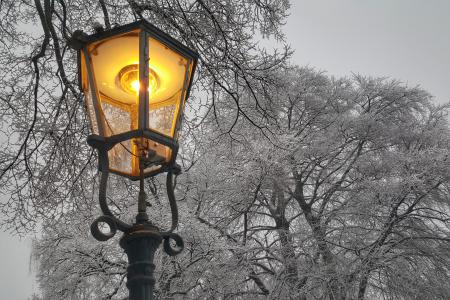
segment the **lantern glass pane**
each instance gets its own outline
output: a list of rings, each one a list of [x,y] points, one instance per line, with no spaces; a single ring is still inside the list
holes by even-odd
[[[172,151],[169,147],[148,139],[139,139],[138,143],[142,142],[146,143],[145,146],[147,150],[148,151],[152,153],[154,155],[149,157],[150,159],[153,163],[153,165],[151,164],[143,171],[146,173],[158,169],[160,164],[169,162],[172,156]]]
[[[170,105],[162,106],[158,108],[150,109],[149,114],[149,126],[154,129],[163,134],[168,136],[172,136],[172,128],[176,107],[175,103]]]
[[[115,135],[132,130],[137,129],[137,118],[139,86],[139,32],[136,30],[120,35],[98,41],[89,45],[88,49],[91,59],[94,72],[95,82],[100,103],[100,113],[104,120],[104,135],[107,136]]]
[[[132,160],[133,158],[131,154],[128,149],[132,148],[131,147],[131,141],[127,140],[115,145],[112,149],[108,151],[110,169],[117,172],[127,174],[132,174]]]
[[[105,120],[106,125],[105,128],[105,135],[109,136],[120,133],[130,131],[131,129],[131,112],[127,108],[123,109],[119,106],[116,106],[106,101],[102,101],[101,104],[102,110]]]
[[[191,67],[190,61],[178,53],[154,38],[150,36],[149,41],[149,66],[150,70],[149,75],[149,124],[150,128],[172,138],[175,136],[176,126],[177,120],[180,110],[184,103],[186,86],[188,81]]]
[[[106,137],[128,132],[138,128],[139,71],[139,31],[135,30],[123,34],[101,40],[88,45],[88,51],[92,65],[94,81],[99,101],[98,110],[98,116],[102,119],[96,122],[102,122],[103,132],[98,133]],[[137,148],[133,140],[128,140],[115,145],[108,153],[110,164],[110,169],[118,173],[129,175],[138,175],[139,170],[137,156]]]

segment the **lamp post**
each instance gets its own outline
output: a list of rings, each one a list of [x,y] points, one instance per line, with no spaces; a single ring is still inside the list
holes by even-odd
[[[175,255],[183,250],[183,239],[173,232],[178,222],[178,212],[174,194],[172,176],[181,171],[175,162],[178,149],[178,136],[185,103],[188,96],[198,57],[197,53],[183,45],[146,21],[142,20],[106,31],[102,31],[92,35],[87,35],[80,31],[74,33],[69,45],[78,51],[79,79],[80,86],[85,96],[85,102],[93,134],[88,137],[88,144],[97,149],[101,174],[99,193],[99,203],[103,214],[91,224],[91,233],[98,241],[105,241],[114,236],[117,230],[124,232],[119,244],[128,255],[127,282],[130,300],[152,300],[155,281],[153,273],[155,267],[153,263],[154,254],[162,241],[166,254]],[[106,198],[106,190],[109,172],[140,182],[136,220],[132,225],[117,218],[109,208]],[[144,190],[144,179],[163,172],[167,173],[166,187],[172,216],[172,224],[170,230],[162,231],[150,221],[146,212],[146,194]],[[99,227],[103,222],[109,226],[109,233],[102,232]],[[170,240],[175,241],[176,247],[171,245]]]

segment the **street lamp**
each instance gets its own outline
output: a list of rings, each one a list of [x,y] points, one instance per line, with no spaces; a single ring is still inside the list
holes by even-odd
[[[79,83],[85,97],[86,108],[90,121],[92,133],[88,138],[88,144],[97,149],[101,174],[99,201],[103,214],[91,224],[91,233],[98,241],[105,241],[113,237],[118,229],[124,233],[119,243],[128,256],[127,283],[131,300],[143,300],[152,299],[155,280],[153,276],[154,266],[153,261],[154,253],[164,239],[164,249],[170,256],[182,252],[183,244],[181,237],[173,232],[178,223],[178,212],[174,194],[172,176],[180,171],[175,162],[178,149],[177,141],[185,102],[188,96],[198,57],[197,53],[183,45],[146,21],[142,20],[127,25],[89,35],[76,30],[69,44],[78,51]],[[128,224],[114,216],[108,206],[106,199],[106,189],[109,172],[135,180],[140,180],[140,190],[138,198],[138,211],[135,224]],[[172,225],[168,231],[162,231],[149,221],[146,211],[146,194],[144,190],[144,179],[167,171],[166,187],[172,215]],[[100,225],[106,223],[109,228],[108,234],[100,230]],[[176,242],[176,247],[171,245],[170,240]]]

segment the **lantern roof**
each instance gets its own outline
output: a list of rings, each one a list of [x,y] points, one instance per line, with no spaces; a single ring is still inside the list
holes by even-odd
[[[172,49],[180,53],[181,55],[186,56],[195,60],[198,59],[199,55],[197,52],[189,48],[160,29],[145,20],[140,20],[135,22],[120,26],[115,27],[111,29],[98,32],[91,35],[86,36],[84,40],[87,43],[95,42],[100,40],[122,34],[137,29],[145,30],[147,32],[153,37],[158,40],[162,42]]]

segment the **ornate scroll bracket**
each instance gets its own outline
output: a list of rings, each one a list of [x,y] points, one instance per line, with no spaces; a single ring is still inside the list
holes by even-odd
[[[124,235],[121,239],[126,239],[130,236],[141,236],[154,237],[160,240],[164,239],[163,247],[165,252],[169,255],[173,256],[181,253],[184,247],[184,243],[180,235],[173,233],[178,224],[178,210],[174,193],[173,178],[173,173],[178,174],[181,169],[175,165],[171,168],[167,170],[167,174],[166,185],[168,198],[172,216],[172,223],[169,231],[160,231],[160,229],[147,220],[149,218],[142,218],[142,214],[146,212],[138,212],[137,223],[133,224],[129,224],[116,217],[109,208],[106,195],[106,191],[109,174],[109,163],[107,151],[113,147],[107,143],[95,143],[95,136],[90,144],[98,150],[99,158],[99,167],[102,172],[99,190],[99,201],[101,210],[103,215],[97,218],[91,225],[91,233],[96,240],[101,241],[106,241],[115,236],[117,230],[123,231]],[[141,193],[143,193],[143,181],[141,181]],[[105,225],[109,226],[109,231],[105,232]]]
[[[183,240],[180,235],[172,232],[160,232],[158,228],[149,224],[136,224],[127,231],[123,233],[125,238],[130,235],[142,233],[143,235],[150,234],[153,236],[158,236],[165,241],[163,243],[163,248],[166,253],[171,256],[174,256],[182,252],[184,248],[184,244]],[[104,215],[97,218],[91,225],[91,233],[96,240],[101,241],[106,241],[114,237],[117,231],[117,226],[113,218]],[[106,224],[109,228],[109,232],[105,233],[100,227],[102,223]]]

